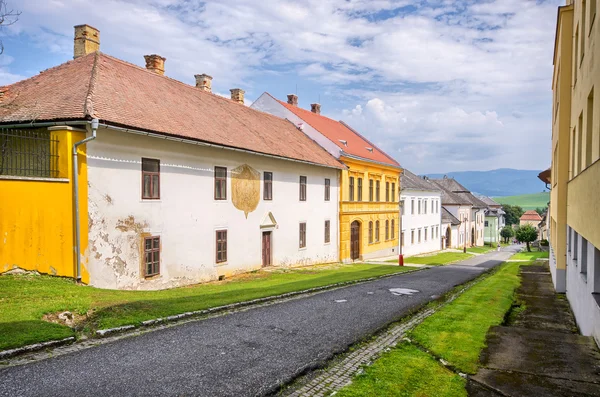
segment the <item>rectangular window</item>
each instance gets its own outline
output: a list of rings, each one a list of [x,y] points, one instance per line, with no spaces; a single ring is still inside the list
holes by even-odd
[[[426,226],[424,229],[424,240],[426,243],[428,236],[428,229]]]
[[[433,207],[435,207],[434,203],[435,205],[435,200],[432,200],[431,203],[431,213],[434,214],[435,212],[435,208]]]
[[[144,237],[144,263],[145,277],[149,277],[154,276],[160,274],[160,236],[154,236],[150,237]]]
[[[362,202],[362,190],[363,188],[362,183],[363,179],[362,178],[358,178],[358,190],[357,194],[359,203],[361,200]]]
[[[390,183],[386,181],[385,194],[385,201],[388,202],[390,201],[389,198]]]
[[[411,245],[415,243],[415,232],[414,230],[415,229],[411,230]]]
[[[376,201],[379,202],[380,200],[380,182],[378,179],[376,182]]]
[[[577,153],[578,153],[576,169],[578,174],[582,171],[584,167],[585,157],[583,139],[583,110],[580,114],[578,121],[578,134],[577,141],[578,139],[577,149]]]
[[[395,221],[393,218],[391,221],[391,239],[394,239],[395,237]]]
[[[325,222],[324,233],[324,242],[326,243],[330,243],[330,220],[326,220]]]
[[[299,181],[299,200],[302,201],[306,201],[307,197],[307,189],[306,191],[307,177],[305,176],[300,176]]]
[[[418,202],[418,214],[421,214],[421,199],[419,199]]]
[[[585,163],[588,168],[592,163],[592,156],[593,134],[593,126],[594,96],[594,92],[593,87],[587,99],[586,122],[586,149],[585,151],[586,159]]]
[[[581,19],[581,51],[580,49],[581,54],[580,63],[582,63],[584,57],[585,49],[586,26],[586,13],[587,5],[586,0],[582,0]]]
[[[424,200],[423,201],[423,214],[427,214],[427,199],[426,199]]]
[[[415,200],[413,199],[411,199],[411,214],[414,215],[415,213]]]
[[[372,202],[374,201],[374,181],[373,179],[369,179],[369,201]]]
[[[436,226],[436,238],[439,238],[439,226]]]
[[[421,243],[421,229],[418,229],[418,243]]]
[[[222,263],[227,261],[227,230],[217,230],[216,233],[216,263]]]
[[[349,201],[354,201],[354,196],[355,188],[354,181],[354,177],[350,177],[349,180]]]
[[[50,132],[44,129],[23,130],[21,129],[3,129],[0,130],[0,175],[31,177],[56,178],[59,177],[59,165],[58,146],[59,142],[56,137],[52,137]]]
[[[375,226],[375,241],[378,242],[380,241],[380,221],[376,221]]]
[[[142,199],[160,199],[160,160],[142,158]]]
[[[307,223],[303,222],[299,224],[299,248],[305,248],[306,246],[306,224]]]
[[[581,263],[580,272],[585,280],[586,282],[587,280],[587,270],[588,254],[587,256],[588,248],[588,243],[586,239],[582,237],[581,245],[582,251],[581,249],[580,265]]]
[[[431,239],[433,240],[435,236],[434,235],[434,229],[432,225],[431,230]]]
[[[401,231],[401,243],[403,247],[405,244],[405,231]]]
[[[395,183],[391,183],[391,201],[394,202],[395,202]]]
[[[264,181],[263,196],[264,200],[272,200],[272,188],[273,176],[272,172],[264,172]]]
[[[389,240],[389,220],[386,220],[385,223],[385,240]]]
[[[215,200],[227,200],[227,167],[215,167],[214,171],[215,183],[215,190],[214,194]]]
[[[488,221],[485,221],[484,223],[484,227],[488,227],[489,225],[488,226]]]
[[[405,215],[405,200],[401,200],[401,215]]]
[[[578,46],[579,40],[579,26],[577,26],[575,36],[575,41],[573,47],[574,47],[575,55],[574,60],[573,58],[574,66],[573,74],[574,76],[574,84],[572,85],[575,85],[577,81],[578,66],[579,54],[579,44]]]
[[[369,243],[373,243],[373,222],[371,221],[369,222],[368,231],[368,241]]]
[[[595,19],[597,8],[597,4],[598,0],[591,0],[590,3],[590,22],[589,31],[588,35],[590,35],[592,31],[592,29]]]
[[[324,200],[326,201],[330,201],[330,179],[326,178],[325,181],[325,185]]]

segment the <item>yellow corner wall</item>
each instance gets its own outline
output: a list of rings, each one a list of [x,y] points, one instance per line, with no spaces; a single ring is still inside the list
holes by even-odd
[[[596,247],[600,247],[600,228],[598,222],[600,219],[600,206],[598,206],[598,192],[600,192],[600,159],[587,168],[568,184],[568,223],[573,229]]]
[[[349,169],[342,171],[340,187],[340,261],[350,261],[350,224],[357,220],[361,223],[361,237],[360,252],[361,256],[385,249],[398,247],[399,237],[399,213],[400,169],[359,160],[342,157],[342,161]],[[394,201],[390,202],[369,202],[369,179],[379,180],[381,184],[380,200],[385,200],[385,182],[395,183]],[[362,201],[349,201],[349,176],[355,176],[355,200],[358,200],[358,183],[356,178],[363,177],[363,184]],[[375,224],[376,220],[380,220],[380,242],[368,243],[368,225],[371,220]],[[395,225],[394,238],[385,240],[385,221],[389,219],[390,223],[393,218]]]
[[[72,162],[71,149],[74,142],[85,138],[85,132],[66,127],[60,129],[55,127],[50,133],[58,142],[57,152],[58,158],[59,177],[53,180],[36,178],[0,179],[0,274],[15,268],[36,271],[47,274],[69,277],[75,277],[73,206]],[[81,229],[82,253],[87,248],[87,173],[85,151],[79,156]],[[82,265],[82,281],[88,283],[89,275]]]

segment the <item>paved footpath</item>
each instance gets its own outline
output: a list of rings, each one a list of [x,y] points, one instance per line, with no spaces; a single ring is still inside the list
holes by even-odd
[[[346,287],[272,305],[189,323],[116,341],[73,353],[24,365],[0,369],[0,396],[95,396],[99,395],[130,396],[260,396],[275,392],[283,385],[309,370],[321,366],[336,354],[346,351],[349,346],[372,334],[453,288],[475,278],[487,268],[498,265],[513,253],[514,247],[468,259],[459,265],[443,266]],[[412,295],[399,294],[397,288],[406,288],[420,291]]]

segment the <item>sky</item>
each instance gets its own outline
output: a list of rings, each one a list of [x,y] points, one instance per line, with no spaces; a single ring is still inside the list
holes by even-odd
[[[549,166],[551,139],[552,61],[557,8],[565,1],[517,0],[231,0],[209,1],[187,0],[7,0],[8,6],[21,12],[18,22],[0,31],[5,50],[0,57],[0,85],[11,84],[73,58],[73,25],[88,23],[100,30],[102,52],[141,66],[145,65],[143,55],[155,53],[167,58],[164,74],[188,84],[195,85],[194,74],[206,73],[213,76],[213,92],[229,96],[229,88],[243,88],[248,105],[266,91],[283,100],[291,93],[297,93],[301,107],[310,109],[310,103],[320,102],[323,115],[346,122],[413,172],[420,174],[504,168],[545,169]]]

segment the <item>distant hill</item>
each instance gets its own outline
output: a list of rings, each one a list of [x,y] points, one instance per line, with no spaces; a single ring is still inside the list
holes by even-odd
[[[493,197],[494,200],[501,204],[519,205],[525,210],[533,210],[537,208],[545,208],[547,204],[550,199],[550,192],[543,192],[545,193],[540,193],[520,195],[515,196]]]
[[[521,170],[504,168],[488,171],[477,171],[449,172],[445,174],[428,174],[427,176],[431,178],[441,178],[446,175],[455,179],[472,192],[492,197],[509,196],[537,193],[545,191],[545,185],[536,176],[542,171],[538,170]]]

